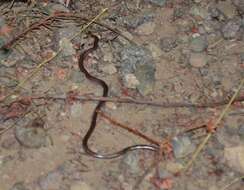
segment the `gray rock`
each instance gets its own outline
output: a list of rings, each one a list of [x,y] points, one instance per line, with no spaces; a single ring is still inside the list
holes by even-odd
[[[138,90],[144,95],[150,92],[154,83],[155,79],[155,65],[152,56],[151,52],[147,49],[142,47],[136,46],[127,46],[122,49],[120,53],[120,63],[121,61],[120,71],[122,75],[131,74],[135,74],[136,77],[140,84],[140,86],[138,83]]]
[[[203,52],[208,47],[208,43],[206,38],[203,36],[197,36],[199,37],[192,38],[190,42],[190,48],[193,52],[198,53]]]
[[[140,82],[137,88],[142,95],[146,95],[152,92],[154,86],[155,78],[155,71],[156,71],[154,66],[152,65],[146,64],[148,65],[142,65],[138,66],[137,71],[136,69],[135,75],[139,82]]]
[[[219,21],[224,21],[226,19],[226,15],[225,17],[224,13],[220,12],[222,11],[217,8],[217,7],[213,7],[209,9],[209,13],[211,17],[211,18],[215,19]]]
[[[143,1],[147,2],[160,6],[164,6],[167,0],[145,0]]]
[[[154,64],[151,52],[147,49],[146,48],[132,45],[130,45],[128,46],[123,48],[120,52],[121,68],[121,72],[124,73],[134,73],[139,65]]]
[[[177,48],[177,43],[175,38],[173,37],[163,37],[165,38],[160,39],[160,47],[164,52],[168,52],[175,48],[176,46]]]
[[[240,36],[241,22],[237,21],[239,20],[229,20],[227,23],[223,24],[223,25],[221,29],[222,35],[225,39],[234,39],[239,37]]]
[[[51,140],[45,129],[42,127],[43,123],[37,123],[40,122],[36,119],[35,119],[30,126],[23,127],[21,126],[17,126],[15,130],[15,136],[19,143],[24,146],[28,148],[38,148],[45,147],[52,144]]]
[[[122,159],[120,164],[120,168],[122,171],[122,172],[126,173],[128,172],[132,175],[138,176],[139,175],[143,172],[143,170],[140,166],[140,156],[138,152],[136,151],[132,152],[131,152],[124,155],[123,159]]]
[[[240,11],[243,15],[244,11],[244,1],[242,0],[232,0],[233,3],[236,7],[238,11]]]
[[[242,140],[243,139],[244,141],[244,124],[241,124],[239,127],[238,133]]]
[[[4,64],[5,63],[4,60],[7,59],[11,52],[9,49],[9,51],[5,50],[7,51],[3,50],[0,50],[0,64]],[[2,38],[0,38],[0,47],[4,45],[5,44],[5,40]],[[8,66],[7,64],[6,66]]]
[[[208,75],[209,71],[209,69],[204,67],[202,68],[200,68],[199,71],[202,77],[203,76],[204,77]]]
[[[134,29],[143,24],[147,22],[153,21],[154,17],[155,17],[153,13],[149,12],[144,12],[143,14],[135,16],[136,15],[131,15],[131,14],[125,17],[123,17],[119,18],[122,23],[128,27],[132,28]]]
[[[244,63],[244,53],[241,53],[240,55],[240,59],[241,63]]]
[[[185,156],[191,153],[195,150],[195,145],[193,144],[192,143],[189,137],[187,136],[182,136],[178,137],[175,137],[172,141],[174,155],[176,158],[180,158]]]
[[[236,8],[231,1],[219,1],[216,6],[217,6],[220,11],[224,14],[226,18],[233,18],[236,14],[237,10],[236,12]]]
[[[10,189],[11,190],[30,190],[25,186],[24,182],[18,182],[14,184]]]

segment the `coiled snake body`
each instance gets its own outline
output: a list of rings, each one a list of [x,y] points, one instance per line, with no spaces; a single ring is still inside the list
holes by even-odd
[[[130,146],[123,149],[117,152],[106,154],[100,154],[90,149],[88,145],[88,142],[90,138],[96,127],[97,118],[98,116],[98,112],[102,107],[104,105],[105,101],[99,101],[93,112],[91,121],[90,126],[88,130],[83,139],[82,143],[84,151],[89,155],[96,158],[103,159],[109,159],[116,158],[123,155],[129,151],[137,150],[139,149],[143,149],[153,151],[158,151],[159,147],[155,145],[146,145],[142,144]],[[93,38],[94,40],[93,47],[90,48],[81,53],[79,59],[79,67],[80,71],[84,73],[87,79],[99,85],[103,88],[103,97],[107,97],[108,95],[108,85],[102,80],[96,77],[91,75],[86,69],[84,65],[84,60],[87,58],[88,54],[96,50],[98,47],[99,38],[95,35],[94,34],[90,34]]]

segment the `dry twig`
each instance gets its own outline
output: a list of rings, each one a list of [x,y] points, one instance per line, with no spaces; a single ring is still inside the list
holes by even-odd
[[[228,104],[227,104],[225,108],[217,119],[212,127],[213,129],[217,128],[217,126],[223,118],[227,113],[227,112],[230,107],[230,106],[234,101],[241,89],[244,83],[244,78],[243,78],[240,83],[235,93],[232,97]],[[203,149],[206,144],[211,137],[213,133],[209,132],[200,145],[199,145],[189,161],[188,162],[184,168],[185,171],[187,171],[191,166],[194,162],[199,154]]]

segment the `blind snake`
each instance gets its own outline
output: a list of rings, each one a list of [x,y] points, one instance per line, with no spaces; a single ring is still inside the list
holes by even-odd
[[[98,113],[105,103],[105,101],[99,101],[94,110],[92,115],[91,120],[90,126],[83,139],[82,144],[84,151],[89,155],[96,158],[103,159],[110,159],[119,157],[125,154],[130,151],[138,150],[139,149],[154,151],[158,151],[159,150],[159,146],[157,145],[153,145],[139,144],[126,147],[119,151],[112,153],[105,154],[101,154],[92,150],[93,149],[89,148],[88,142],[94,131],[96,127],[97,121]],[[90,34],[93,39],[94,39],[93,46],[89,48],[82,53],[80,54],[78,63],[80,71],[85,74],[86,78],[91,81],[99,85],[103,88],[103,97],[107,97],[109,88],[105,81],[102,80],[90,74],[87,70],[84,65],[84,62],[88,55],[89,54],[97,49],[98,47],[99,38],[95,35],[94,34]]]

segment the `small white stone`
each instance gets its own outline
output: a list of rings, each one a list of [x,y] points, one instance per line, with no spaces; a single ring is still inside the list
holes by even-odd
[[[174,173],[176,173],[182,170],[183,169],[183,165],[182,164],[170,161],[166,163],[166,168],[169,172]]]
[[[138,80],[134,74],[126,74],[124,78],[124,80],[126,87],[134,89],[140,84]]]
[[[113,58],[113,56],[112,52],[108,51],[104,54],[103,60],[106,62],[112,62]]]
[[[112,102],[106,102],[106,107],[112,110],[116,110],[117,108],[116,104]]]

